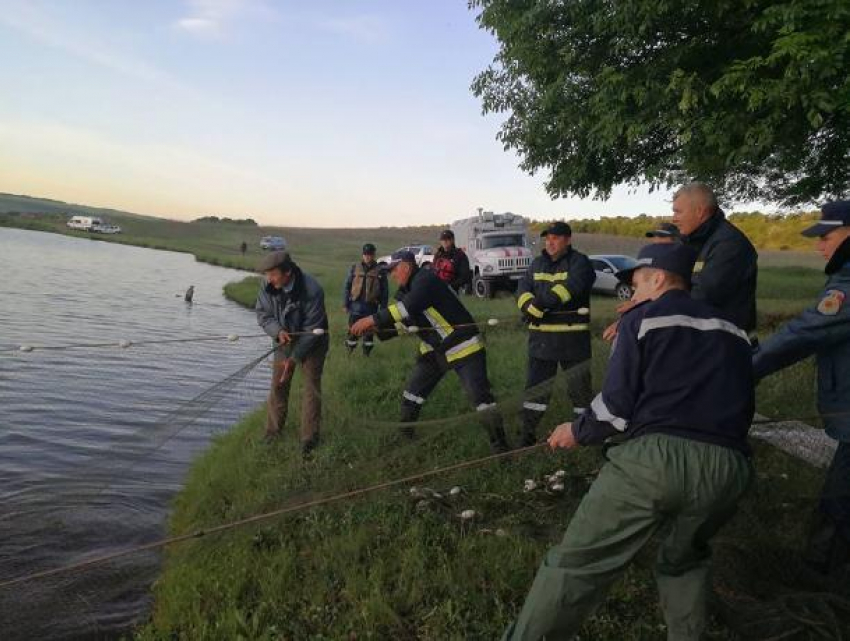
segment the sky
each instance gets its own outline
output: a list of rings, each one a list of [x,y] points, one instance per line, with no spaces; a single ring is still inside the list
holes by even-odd
[[[498,46],[493,36],[479,29],[465,0],[313,0],[309,2],[260,0],[0,0],[0,190],[184,220],[210,215],[250,218],[267,225],[345,227],[439,224],[473,214],[477,207],[526,215],[538,219],[598,217],[602,215],[670,214],[670,192],[618,188],[608,201],[575,198],[553,200],[545,193],[543,176],[529,176],[518,167],[520,159],[495,139],[504,115],[482,116],[480,102],[469,90],[473,78],[491,62]]]

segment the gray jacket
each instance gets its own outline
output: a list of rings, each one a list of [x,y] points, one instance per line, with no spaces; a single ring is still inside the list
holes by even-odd
[[[753,365],[757,380],[801,360],[809,355],[816,354],[818,375],[818,409],[822,415],[827,434],[837,440],[850,442],[850,299],[850,261],[829,277],[817,305],[804,311],[764,342],[754,356]]]
[[[324,291],[316,280],[295,267],[293,272],[295,280],[292,291],[288,293],[284,290],[275,288],[265,281],[261,284],[255,305],[255,309],[258,323],[263,330],[276,341],[279,333],[284,330],[290,333],[311,332],[316,329],[323,329],[324,333],[293,336],[293,343],[282,351],[298,360],[302,360],[315,350],[328,345],[328,321],[324,303]]]

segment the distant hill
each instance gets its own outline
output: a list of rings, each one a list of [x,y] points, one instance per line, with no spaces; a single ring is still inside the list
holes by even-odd
[[[69,203],[57,200],[4,193],[0,193],[0,213],[40,214],[53,215],[62,215],[68,217],[75,215],[83,215],[105,217],[153,218],[154,217],[108,208],[101,208]]]

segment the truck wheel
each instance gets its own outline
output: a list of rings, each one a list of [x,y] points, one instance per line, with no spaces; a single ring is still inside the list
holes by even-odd
[[[478,298],[487,299],[492,297],[492,290],[491,283],[478,276],[476,276],[473,281],[472,285],[474,293]]]
[[[626,301],[630,300],[633,294],[632,288],[628,285],[624,283],[619,283],[615,290],[615,294],[618,299],[622,301]]]

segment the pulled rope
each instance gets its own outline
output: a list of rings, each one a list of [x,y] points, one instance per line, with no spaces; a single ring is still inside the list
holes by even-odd
[[[424,472],[321,498],[263,513],[182,535],[167,538],[76,563],[17,577],[0,583],[0,589],[7,588],[26,582],[82,570],[141,552],[159,549],[167,546],[269,520],[284,515],[359,497],[371,493],[447,473],[475,467],[497,460],[523,455],[542,448],[547,443],[540,443],[534,445],[470,460]]]

